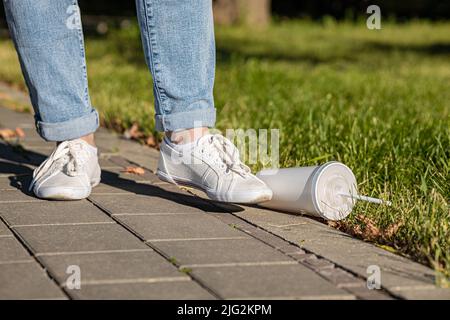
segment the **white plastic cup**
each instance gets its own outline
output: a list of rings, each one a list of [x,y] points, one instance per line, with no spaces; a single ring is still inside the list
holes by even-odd
[[[279,169],[269,169],[258,172],[257,176],[266,183],[273,192],[272,200],[258,204],[261,206],[284,211],[306,214],[334,221],[341,220],[348,216],[351,212],[356,201],[350,197],[341,196],[344,194],[353,195],[357,195],[357,186],[356,179],[352,171],[342,163],[333,161],[320,166],[303,167]]]

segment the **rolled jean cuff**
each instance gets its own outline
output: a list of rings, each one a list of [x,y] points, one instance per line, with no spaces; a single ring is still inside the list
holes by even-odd
[[[161,115],[155,115],[155,124],[156,130],[161,131],[174,131],[182,129],[189,129],[199,127],[214,127],[216,120],[216,108],[205,108],[203,109],[198,109],[190,111]]]
[[[99,117],[98,112],[94,109],[92,109],[91,113],[78,118],[72,119],[66,121],[53,123],[38,121],[36,123],[38,132],[42,138],[48,141],[63,141],[75,139],[82,137],[95,132],[99,126]]]

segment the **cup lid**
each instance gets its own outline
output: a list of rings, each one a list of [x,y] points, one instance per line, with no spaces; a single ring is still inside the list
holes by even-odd
[[[313,190],[314,204],[317,210],[323,218],[330,220],[340,220],[345,218],[352,210],[356,201],[348,197],[342,196],[342,194],[357,195],[357,184],[356,179],[351,169],[339,162],[329,162],[319,167],[315,175],[312,186]]]

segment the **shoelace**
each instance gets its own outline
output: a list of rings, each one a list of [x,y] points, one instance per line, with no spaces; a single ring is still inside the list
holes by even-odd
[[[215,134],[213,135],[208,135],[200,139],[204,140],[199,142],[199,145],[204,145],[202,148],[203,153],[205,153],[205,149],[209,149],[206,153],[208,155],[212,155],[216,164],[225,166],[226,170],[230,170],[244,177],[251,172],[250,168],[241,162],[239,152],[238,150],[232,142],[223,136],[219,134]]]
[[[33,175],[33,180],[30,185],[29,190],[31,190],[36,182],[49,170],[51,169],[54,164],[55,168],[61,168],[62,172],[63,172],[70,176],[74,176],[79,175],[80,170],[83,165],[86,161],[87,157],[87,151],[83,149],[84,147],[82,142],[74,140],[75,141],[65,141],[59,144],[57,148],[53,152],[38,168],[34,170]]]

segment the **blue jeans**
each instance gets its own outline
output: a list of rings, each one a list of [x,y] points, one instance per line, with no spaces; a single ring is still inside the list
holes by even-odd
[[[9,27],[19,58],[22,70],[35,112],[37,130],[43,138],[49,141],[62,141],[77,138],[95,132],[99,125],[98,112],[92,107],[89,95],[83,37],[79,9],[76,0],[3,0]],[[215,54],[214,31],[211,0],[136,0],[137,13],[146,61],[153,78],[153,91],[155,99],[156,129],[162,131],[172,131],[203,126],[210,127],[214,126],[216,113],[214,108],[213,91],[215,64]]]

